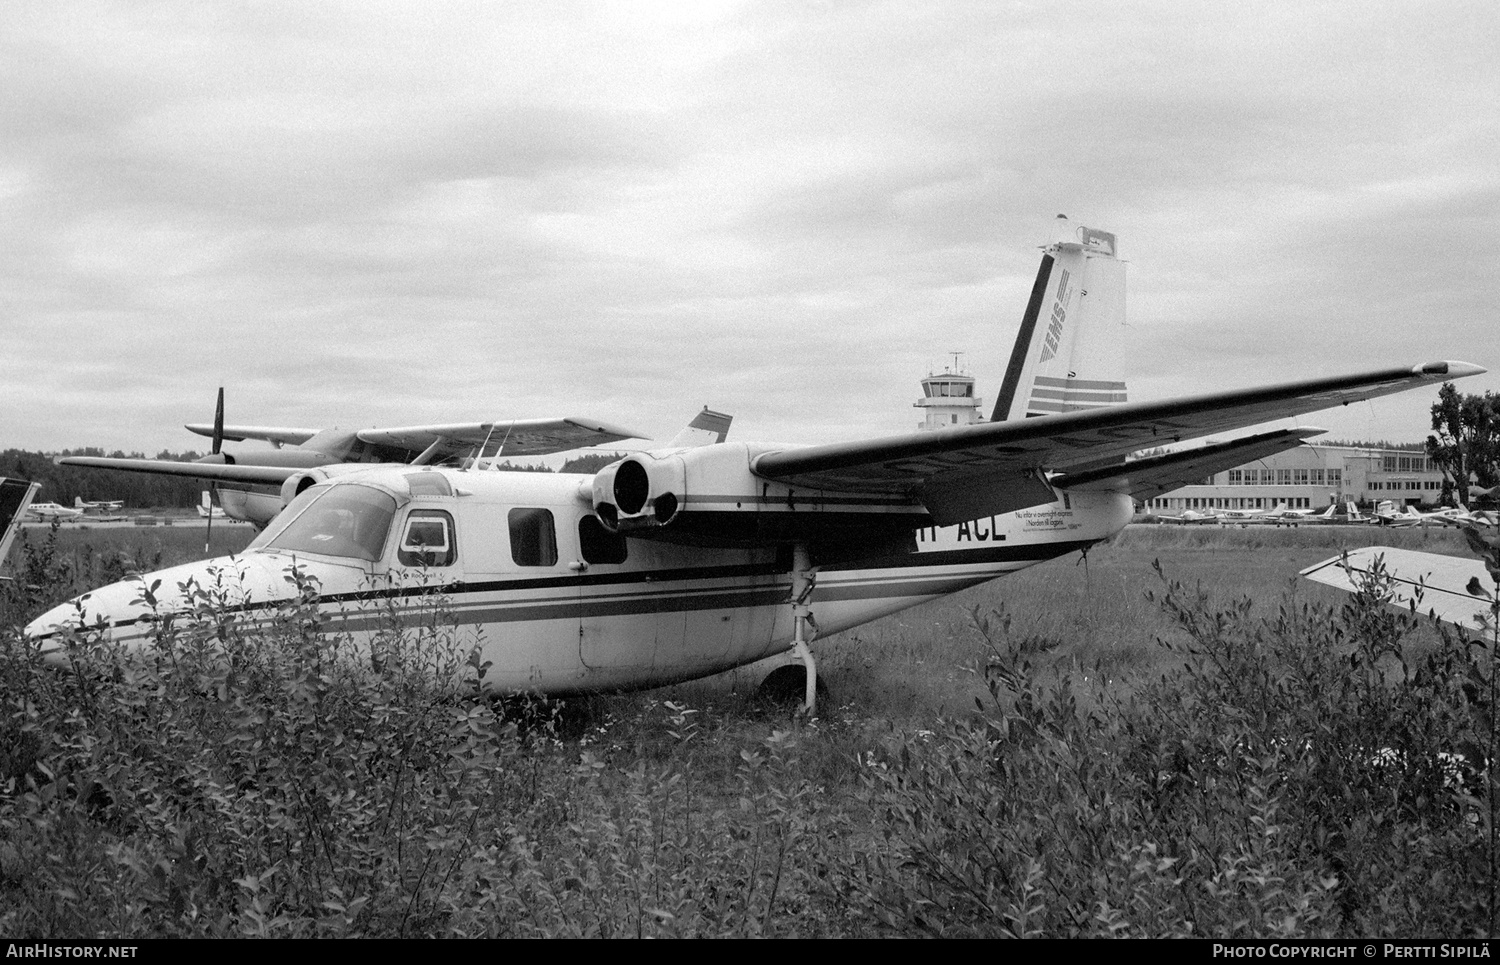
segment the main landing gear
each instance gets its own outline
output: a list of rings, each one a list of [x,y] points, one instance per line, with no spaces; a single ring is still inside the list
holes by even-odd
[[[805,688],[803,708],[808,715],[815,713],[817,682],[815,660],[809,648],[810,641],[817,635],[817,624],[811,613],[810,599],[816,583],[816,571],[812,566],[806,545],[798,542],[793,550],[792,585],[792,604],[795,628],[793,651],[805,666]]]
[[[783,707],[796,703],[808,716],[815,712],[817,699],[830,696],[826,684],[817,676],[816,662],[808,645],[818,636],[817,623],[811,611],[810,601],[816,582],[816,570],[811,564],[806,545],[796,544],[793,549],[791,600],[795,631],[790,652],[785,651],[765,661],[774,666],[763,678],[757,689],[757,700]]]

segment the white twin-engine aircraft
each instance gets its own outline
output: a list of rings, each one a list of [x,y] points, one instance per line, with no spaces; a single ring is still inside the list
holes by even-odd
[[[64,627],[98,627],[127,644],[149,640],[157,617],[185,604],[183,587],[231,576],[248,619],[297,597],[291,567],[316,580],[331,627],[369,635],[394,607],[414,623],[432,613],[434,587],[455,624],[474,626],[489,689],[558,695],[656,686],[711,674],[792,650],[801,659],[809,707],[817,678],[808,641],[1089,546],[1121,530],[1141,500],[1296,445],[1320,429],[1281,429],[1196,449],[1131,458],[1143,450],[1479,373],[1479,366],[1443,361],[1160,402],[1127,402],[1117,351],[1124,313],[1124,266],[1116,257],[1115,236],[1061,221],[1059,240],[1046,248],[991,422],[854,442],[798,448],[723,441],[635,452],[592,475],[482,472],[413,465],[332,465],[286,472],[280,493],[287,506],[241,556],[177,566],[145,577],[147,585],[160,579],[155,615],[143,604],[139,579],[98,589],[39,617],[26,631],[56,662],[66,662]]]

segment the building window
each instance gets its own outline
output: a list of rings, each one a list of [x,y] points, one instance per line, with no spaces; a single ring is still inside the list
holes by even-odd
[[[1242,485],[1243,471],[1237,469],[1228,471],[1227,480],[1228,485]]]

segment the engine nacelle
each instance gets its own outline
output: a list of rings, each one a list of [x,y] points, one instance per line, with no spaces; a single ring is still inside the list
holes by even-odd
[[[867,545],[894,532],[904,538],[912,529],[930,523],[925,510],[912,500],[886,493],[861,494],[800,488],[754,475],[750,468],[752,459],[765,450],[740,443],[725,443],[700,447],[635,453],[597,472],[588,493],[594,510],[605,527],[614,532],[692,545],[725,546],[768,546],[800,541],[845,540]]]
[[[293,499],[307,488],[325,481],[329,478],[329,474],[322,469],[311,469],[291,475],[282,484],[280,494],[283,508],[290,503]]]
[[[613,531],[631,531],[666,526],[676,519],[685,504],[689,485],[688,472],[683,456],[696,450],[685,450],[660,453],[644,452],[635,454],[606,467],[596,474],[592,483],[591,498],[595,511],[606,527]],[[743,458],[743,446],[739,450],[745,485],[753,482]]]
[[[365,463],[331,463],[298,472],[284,480],[281,487],[280,494],[283,508],[306,489],[339,476],[362,472],[375,468],[377,464]]]

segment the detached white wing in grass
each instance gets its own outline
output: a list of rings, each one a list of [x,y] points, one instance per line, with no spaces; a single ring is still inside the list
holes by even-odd
[[[1489,613],[1490,601],[1487,596],[1471,594],[1470,586],[1493,595],[1496,589],[1481,560],[1387,547],[1373,546],[1349,551],[1302,570],[1300,575],[1307,579],[1348,592],[1357,592],[1361,584],[1380,570],[1387,579],[1392,596],[1390,604],[1406,608],[1415,605],[1416,612],[1471,630],[1486,630],[1483,620]]]

